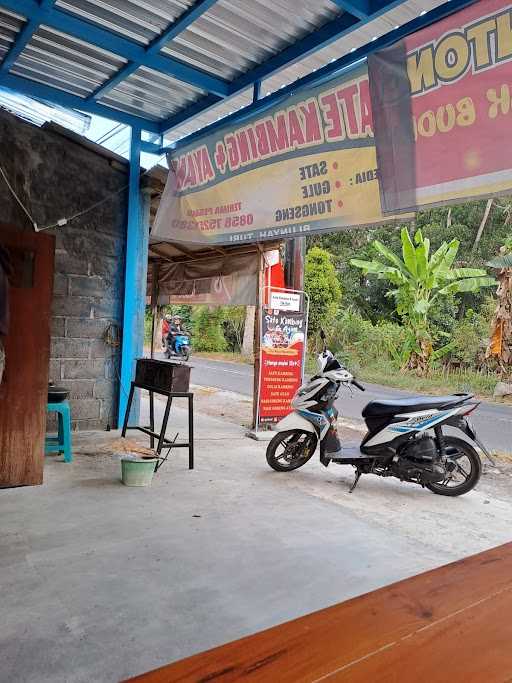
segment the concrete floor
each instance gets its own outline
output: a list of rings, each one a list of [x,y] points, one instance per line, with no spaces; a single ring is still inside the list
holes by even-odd
[[[457,554],[431,543],[420,530],[416,536],[378,523],[386,509],[369,513],[346,506],[346,486],[337,481],[335,501],[333,492],[333,473],[314,466],[293,482],[293,474],[280,475],[268,469],[264,457],[265,444],[245,439],[241,427],[198,414],[196,471],[187,471],[186,450],[179,450],[159,473],[150,489],[126,488],[119,481],[120,463],[110,455],[97,453],[107,434],[76,438],[79,454],[72,465],[48,457],[44,486],[0,491],[0,682],[64,683],[116,681],[326,606],[449,561]],[[402,487],[400,496],[427,496],[432,503],[440,498],[411,487]],[[178,426],[185,423],[184,410],[176,411]],[[364,501],[379,479],[361,494]],[[322,486],[331,491],[331,498],[317,490]],[[398,511],[389,504],[389,514],[395,519]]]

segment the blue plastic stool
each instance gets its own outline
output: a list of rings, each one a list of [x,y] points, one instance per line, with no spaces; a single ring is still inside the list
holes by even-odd
[[[58,417],[58,437],[46,437],[45,442],[45,454],[54,453],[59,453],[63,452],[65,462],[72,462],[73,459],[71,447],[71,418],[69,401],[65,401],[54,403],[48,403],[47,408],[48,413],[52,412],[56,412]]]

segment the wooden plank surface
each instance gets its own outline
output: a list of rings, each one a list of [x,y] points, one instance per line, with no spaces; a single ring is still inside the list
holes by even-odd
[[[6,365],[4,380],[0,386],[0,487],[41,484],[43,480],[44,450],[50,345],[50,326],[55,240],[53,236],[9,228],[0,223],[0,243],[10,251],[14,266],[10,289],[10,322],[9,333],[5,339]]]
[[[239,681],[261,683],[314,683],[338,681],[354,683],[436,682],[493,683],[512,682],[512,542],[485,552],[416,576],[367,594],[194,656],[131,679],[131,683],[225,683]]]

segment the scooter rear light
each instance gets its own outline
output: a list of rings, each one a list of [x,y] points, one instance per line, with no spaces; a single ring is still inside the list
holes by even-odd
[[[475,403],[468,406],[466,407],[468,408],[464,413],[463,411],[462,415],[466,416],[470,414],[478,407],[479,403]]]

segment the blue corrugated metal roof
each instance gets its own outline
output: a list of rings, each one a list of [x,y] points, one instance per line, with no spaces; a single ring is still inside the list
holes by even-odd
[[[0,85],[68,107],[99,115],[155,133],[169,133],[171,141],[187,136],[227,115],[234,116],[253,102],[254,83],[263,98],[305,78],[313,82],[317,73],[338,69],[365,54],[371,46],[399,35],[399,28],[410,21],[412,30],[472,0],[323,0],[175,0],[0,0]]]

